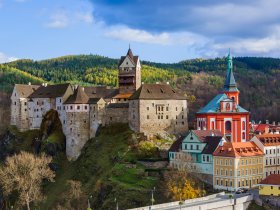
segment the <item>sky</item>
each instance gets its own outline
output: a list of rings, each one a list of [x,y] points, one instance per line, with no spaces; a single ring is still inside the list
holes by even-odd
[[[114,58],[118,58],[125,54],[130,44],[134,54],[139,55],[142,60],[158,62],[171,63],[187,59],[200,58],[212,58],[225,56],[230,48],[233,56],[246,56],[279,57],[280,49],[280,0],[138,0],[0,0],[0,63],[7,62],[23,58],[39,60],[67,55],[88,54],[96,54]]]

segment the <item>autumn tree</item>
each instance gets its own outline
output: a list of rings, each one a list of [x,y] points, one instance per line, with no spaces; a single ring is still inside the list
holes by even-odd
[[[203,196],[205,195],[205,191],[201,189],[200,188],[196,180],[190,176],[190,175],[187,171],[183,171],[173,170],[165,173],[164,179],[167,191],[166,192],[167,196],[172,198],[174,200],[184,200],[191,199]]]
[[[19,203],[22,205],[26,205],[28,210],[30,210],[30,202],[37,202],[43,200],[44,196],[41,188],[43,180],[54,181],[55,174],[49,167],[49,163],[53,160],[44,154],[37,156],[30,153],[24,152],[20,153],[15,155],[7,158],[5,164],[1,167],[0,172],[0,183],[2,187],[4,195],[7,196],[16,191],[19,196]]]

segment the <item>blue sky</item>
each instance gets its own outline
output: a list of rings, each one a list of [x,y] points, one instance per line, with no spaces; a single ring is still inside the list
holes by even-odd
[[[234,56],[264,56],[279,57],[280,47],[280,5],[279,0],[164,0],[27,0],[0,0],[0,63],[22,58],[28,58],[38,60],[72,54],[97,54],[115,58],[118,58],[125,53],[130,43],[134,53],[139,55],[141,59],[159,62],[177,62],[181,60],[195,58],[212,58],[226,55],[229,47]]]

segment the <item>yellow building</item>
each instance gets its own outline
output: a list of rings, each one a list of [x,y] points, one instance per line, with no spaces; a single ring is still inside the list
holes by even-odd
[[[280,196],[280,174],[272,174],[268,176],[265,179],[260,182],[259,187],[259,194],[262,195]]]
[[[257,185],[263,178],[263,174],[264,162],[263,163],[264,154],[257,145],[253,142],[238,142],[234,143],[222,141],[213,154],[213,165],[214,163],[213,172],[213,188],[218,189],[231,191],[235,191],[241,187],[250,188]]]

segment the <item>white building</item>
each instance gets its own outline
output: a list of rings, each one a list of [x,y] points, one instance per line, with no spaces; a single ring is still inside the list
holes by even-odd
[[[264,177],[266,177],[271,174],[280,174],[280,134],[271,134],[267,134],[257,135],[252,138],[251,141],[255,142],[256,145],[265,153],[264,168]]]

